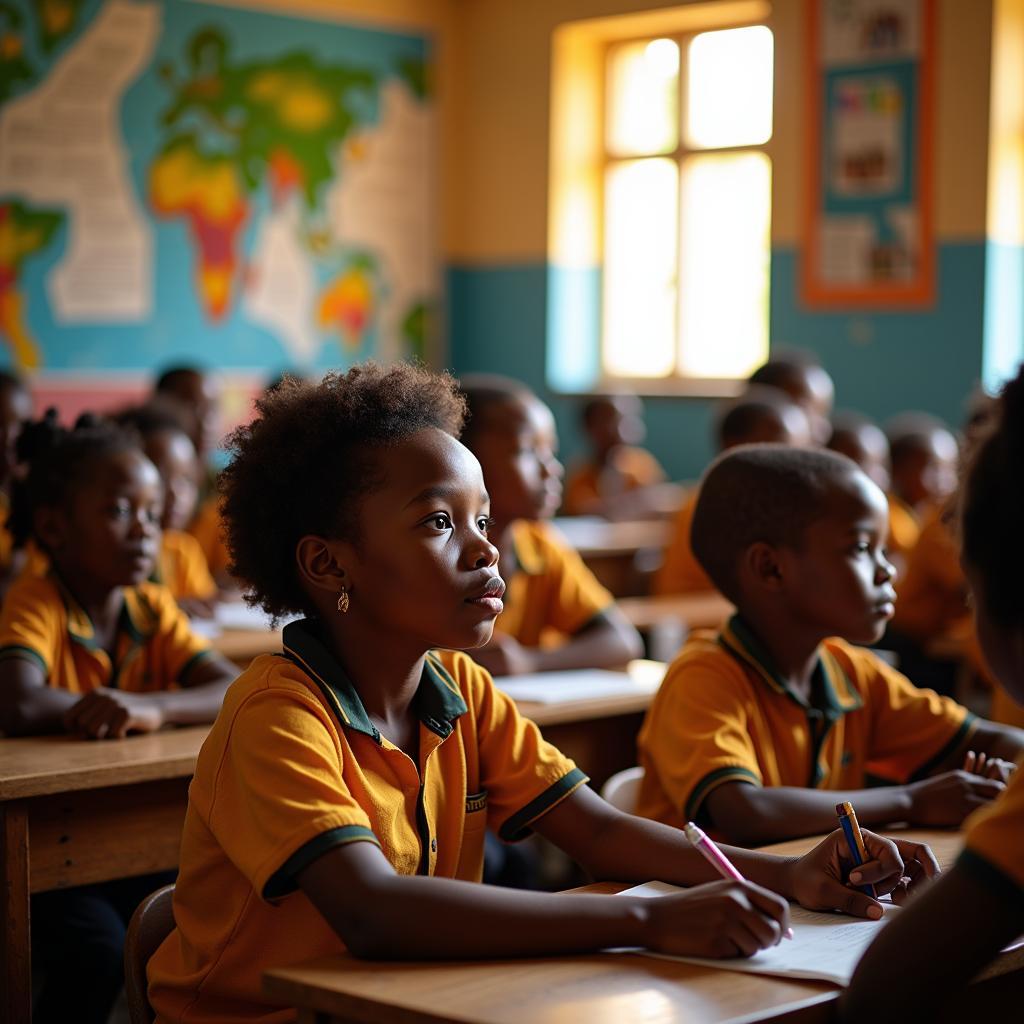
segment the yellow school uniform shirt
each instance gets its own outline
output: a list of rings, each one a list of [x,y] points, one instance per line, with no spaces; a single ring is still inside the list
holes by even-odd
[[[965,847],[958,860],[957,865],[975,876],[978,880],[1001,893],[1024,914],[1024,766],[1019,765],[1004,792],[994,801],[974,813],[965,823]]]
[[[174,530],[165,530],[162,535],[160,556],[158,566],[158,580],[166,586],[176,600],[193,598],[208,599],[216,596],[217,586],[211,574],[199,542],[191,533]]]
[[[505,580],[504,610],[495,622],[495,628],[527,647],[535,647],[564,641],[613,605],[614,598],[597,580],[574,549],[565,542],[550,525],[537,521],[517,521],[511,527],[517,567]]]
[[[810,704],[794,693],[776,673],[765,650],[737,615],[718,636],[708,633],[693,637],[670,667],[646,717],[639,738],[639,760],[645,771],[636,813],[679,827],[699,817],[707,796],[721,784],[737,781],[762,786],[810,787],[831,790],[864,788],[869,768],[897,781],[925,775],[972,732],[973,716],[950,699],[916,687],[869,651],[835,639],[826,640],[820,647]]]
[[[613,451],[610,458],[610,469],[590,462],[580,466],[570,474],[566,483],[563,505],[563,512],[568,515],[580,514],[591,510],[595,501],[612,496],[603,480],[614,475],[615,495],[660,483],[665,480],[665,473],[655,457],[645,449],[621,445]]]
[[[906,569],[902,579],[895,580],[898,593],[893,627],[921,643],[963,627],[970,620],[970,613],[966,602],[967,586],[959,561],[958,547],[950,526],[946,524],[947,510],[942,506],[933,509],[924,519],[918,539],[909,552]]]
[[[920,532],[920,524],[916,515],[908,505],[895,495],[887,495],[889,511],[889,534],[887,547],[890,554],[905,558],[917,542]]]
[[[463,653],[428,655],[414,705],[420,719],[419,766],[375,730],[353,685],[320,639],[315,623],[305,620],[285,626],[283,655],[261,655],[233,684],[199,757],[189,796],[174,903],[175,929],[149,962],[149,996],[159,1022],[294,1021],[294,1011],[268,1005],[260,990],[260,975],[269,968],[343,951],[343,943],[296,885],[296,876],[329,848],[353,842],[374,842],[399,874],[480,880],[482,871],[484,831],[488,826],[508,841],[526,836],[531,823],[587,781],[575,765],[542,739],[536,725],[520,717],[512,701],[494,687],[488,674]]]
[[[681,507],[674,520],[670,541],[665,551],[663,563],[655,577],[652,591],[657,595],[664,595],[714,591],[716,588],[693,554],[691,543],[692,524],[700,491],[695,490]]]
[[[206,560],[209,572],[216,576],[226,572],[230,559],[223,531],[220,513],[220,499],[215,494],[202,503],[187,531],[198,541]]]
[[[211,651],[207,642],[192,633],[185,617],[166,588],[149,582],[123,589],[124,601],[118,623],[113,660],[96,642],[92,621],[52,570],[43,576],[23,571],[9,591],[0,614],[0,659],[19,657],[37,661],[47,675],[47,685],[83,694],[103,685],[133,692],[164,690],[186,679],[193,667]]]

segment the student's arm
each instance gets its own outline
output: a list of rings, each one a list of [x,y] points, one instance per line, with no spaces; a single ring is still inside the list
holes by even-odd
[[[67,731],[96,739],[123,738],[131,732],[152,732],[166,725],[204,724],[213,721],[220,709],[226,689],[238,674],[237,667],[215,652],[211,652],[198,660],[183,676],[180,689],[138,693],[100,687],[85,695],[66,712],[63,722]]]
[[[587,668],[619,667],[631,660],[643,656],[643,645],[639,634],[617,607],[612,606],[596,616],[561,645],[548,649],[526,647],[510,636],[496,631],[487,645],[471,651],[473,659],[495,676],[499,676]]]
[[[42,665],[34,659],[8,655],[0,664],[0,731],[9,737],[64,732],[64,714],[81,699],[80,695],[47,685],[47,677]]]
[[[747,955],[778,941],[788,921],[784,900],[753,883],[721,882],[677,830],[619,813],[583,787],[569,796],[536,823],[543,835],[565,842],[568,852],[579,851],[612,869],[615,877],[658,878],[698,886],[684,894],[650,900],[613,896],[531,893],[445,879],[397,875],[376,846],[358,841],[331,849],[296,875],[298,884],[355,955],[372,958],[466,958],[582,952],[622,945],[637,945],[668,953],[721,957]],[[842,907],[866,917],[882,913],[872,899],[843,885],[829,867],[840,844],[832,837],[801,861],[729,850],[739,868],[815,906]],[[895,886],[906,867],[893,844],[868,834],[873,860],[862,869],[883,888]]]
[[[868,949],[839,1005],[841,1022],[937,1020],[940,1008],[948,1002],[949,996],[964,988],[976,973],[1024,929],[1024,898],[1008,899],[1002,891],[985,885],[971,873],[956,864],[932,888],[895,917]]]
[[[981,719],[974,721],[972,732],[935,767],[935,772],[938,773],[962,767],[968,751],[1009,762],[1017,762],[1024,754],[1024,730]]]
[[[853,803],[860,823],[876,826],[903,820],[921,826],[958,826],[968,814],[992,800],[1005,788],[1002,782],[963,771],[954,771],[906,785],[847,791],[832,791],[793,787],[762,787],[742,782],[726,782],[714,789],[705,799],[704,808],[716,828],[733,842],[745,845],[757,845],[829,831],[836,826],[835,804],[845,801]]]

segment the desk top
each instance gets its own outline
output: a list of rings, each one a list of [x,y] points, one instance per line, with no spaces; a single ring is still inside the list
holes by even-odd
[[[718,592],[694,594],[620,598],[616,604],[634,627],[642,631],[667,621],[678,622],[691,630],[717,628],[731,616],[735,610],[734,605]]]
[[[745,974],[627,954],[601,954],[588,956],[473,962],[415,963],[372,963],[341,955],[322,958],[302,965],[270,971],[264,977],[264,990],[279,1001],[357,1021],[427,1024],[451,1020],[496,1024],[569,1024],[582,1020],[603,1024],[621,1024],[626,1021],[701,1022],[773,1019],[784,1013],[821,1006],[821,1020],[826,1019],[825,1005],[834,999],[836,988],[826,983]],[[900,834],[930,842],[940,862],[949,864],[962,843],[959,833],[917,829]],[[766,848],[782,854],[803,853],[817,840],[802,839]],[[584,888],[585,892],[606,893],[619,891],[626,886],[605,883]],[[1022,958],[1010,953],[1001,970],[1020,969]]]
[[[665,548],[670,538],[671,524],[663,520],[631,520],[611,522],[594,517],[582,516],[560,518],[553,521],[554,526],[577,552],[585,559],[607,556],[630,555],[640,550]]]

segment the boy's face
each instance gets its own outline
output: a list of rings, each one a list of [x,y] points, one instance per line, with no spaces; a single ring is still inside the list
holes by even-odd
[[[955,438],[946,430],[932,432],[916,449],[904,457],[898,472],[898,481],[902,496],[912,507],[927,502],[941,502],[956,490],[959,451]]]
[[[83,590],[99,590],[140,583],[152,574],[158,555],[161,535],[160,520],[163,507],[163,486],[156,468],[141,452],[127,451],[98,461],[88,482],[76,488],[70,496],[69,507],[48,518],[49,526],[43,538],[52,549],[59,569]]]
[[[532,396],[523,396],[487,410],[487,419],[476,435],[474,450],[482,468],[494,518],[503,526],[516,519],[543,519],[552,516],[561,502],[563,468],[556,456],[557,438],[553,416],[547,406]]]
[[[800,548],[780,548],[779,553],[783,584],[783,596],[795,621],[819,634],[821,639],[835,635],[859,644],[875,643],[883,634],[886,622],[893,616],[896,595],[892,583],[896,571],[886,558],[884,547],[888,532],[888,506],[883,492],[858,471],[851,471],[848,481],[836,485],[826,503],[826,513],[806,528]]]
[[[486,539],[490,507],[479,463],[470,451],[454,438],[436,428],[428,428],[394,448],[381,449],[378,466],[384,484],[364,498],[360,514],[361,534],[351,559],[351,614],[366,616],[379,629],[426,649],[435,647],[465,649],[486,644],[502,606],[500,598],[504,588],[497,575],[497,549]]]
[[[193,517],[198,497],[198,482],[199,470],[194,445],[187,435],[178,431],[161,430],[147,438],[145,444],[145,454],[157,468],[164,485],[165,495],[161,523],[162,529],[184,530]]]

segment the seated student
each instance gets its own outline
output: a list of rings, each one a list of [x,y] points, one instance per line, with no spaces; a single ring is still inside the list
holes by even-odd
[[[695,554],[718,587],[739,609],[720,635],[694,635],[670,668],[646,718],[639,737],[640,764],[646,769],[637,812],[672,825],[702,819],[728,840],[753,845],[822,832],[834,825],[836,802],[852,800],[860,820],[874,823],[905,821],[924,826],[958,825],[971,810],[1000,794],[1004,782],[962,769],[968,748],[994,759],[1014,760],[1024,752],[1024,732],[980,720],[949,699],[918,688],[868,650],[851,645],[877,642],[894,610],[893,569],[883,553],[888,524],[886,497],[850,460],[830,452],[755,445],[727,453],[714,463],[703,480],[692,533]],[[866,789],[869,773],[900,784]]]
[[[806,414],[778,389],[752,384],[743,395],[724,404],[716,415],[715,437],[719,453],[742,444],[773,443],[802,447],[811,444],[810,426]],[[662,565],[655,576],[652,589],[656,595],[683,594],[715,591],[714,585],[694,556],[690,542],[691,525],[699,494],[699,487],[694,489],[676,516]]]
[[[888,439],[882,430],[867,417],[855,412],[844,411],[832,415],[832,432],[826,447],[851,459],[888,496],[890,531],[887,546],[887,554],[902,574],[907,554],[917,540],[919,528],[916,518],[899,499],[890,494],[891,472]]]
[[[497,548],[487,537],[492,513],[479,462],[457,440],[464,409],[454,381],[402,363],[386,370],[369,363],[315,385],[287,383],[258,401],[256,418],[231,437],[233,457],[224,474],[225,518],[234,566],[252,599],[274,616],[297,611],[309,617],[285,626],[283,653],[257,658],[232,687],[199,758],[190,791],[174,905],[175,928],[149,961],[149,997],[159,1024],[182,1019],[285,1022],[295,1013],[271,1004],[260,988],[265,969],[341,952],[381,959],[483,958],[591,951],[622,944],[714,956],[748,955],[778,941],[786,919],[786,905],[760,882],[813,907],[840,907],[865,917],[879,917],[882,909],[865,894],[838,882],[839,832],[798,862],[745,851],[727,851],[751,882],[712,882],[713,872],[678,832],[616,811],[586,787],[583,773],[556,750],[462,650],[485,643],[503,603]],[[514,841],[536,829],[603,878],[666,879],[696,888],[657,900],[515,891],[479,885],[485,825]],[[935,870],[927,847],[867,835],[872,858],[864,874],[902,898],[901,871],[920,879]]]
[[[195,447],[187,431],[185,421],[168,405],[152,401],[146,405],[127,410],[118,416],[118,423],[138,433],[145,456],[155,465],[163,481],[164,501],[161,519],[161,550],[153,580],[165,584],[177,602],[189,615],[210,616],[218,590],[198,540],[185,530],[195,515],[198,494],[197,479],[199,471]]]
[[[40,421],[26,423],[18,442],[18,453],[28,472],[13,492],[11,526],[17,545],[32,537],[49,560],[46,574],[24,571],[8,592],[0,618],[0,730],[11,736],[65,731],[94,739],[108,739],[157,729],[166,723],[208,722],[214,718],[235,669],[195,636],[165,588],[146,582],[157,557],[163,490],[157,471],[139,450],[136,441],[113,425],[83,417],[73,431],[59,428],[53,410]],[[44,983],[34,1020],[104,1022],[121,986],[124,930],[137,901],[167,878],[150,876],[34,895],[32,902],[33,961],[43,969]]]
[[[804,410],[810,420],[812,439],[815,444],[822,445],[826,443],[831,432],[829,419],[834,401],[834,385],[831,377],[813,354],[802,349],[784,348],[774,352],[766,363],[752,373],[748,383],[781,389]]]
[[[1008,943],[1024,932],[1024,772],[1017,770],[1000,798],[967,820],[965,848],[955,864],[928,893],[903,910],[867,950],[840,1004],[843,1022],[938,1020],[941,1009]],[[1024,489],[1020,468],[1024,461],[1024,374],[1019,372],[1000,398],[996,430],[971,460],[961,500],[960,516],[963,559],[973,595],[979,635],[987,659],[1002,686],[1020,704],[1024,704],[1024,607],[1020,600],[1020,581],[1024,568],[1024,546],[1021,541],[1020,520]]]
[[[568,515],[589,514],[620,518],[626,514],[642,517],[650,511],[644,496],[651,487],[666,480],[665,472],[651,453],[640,447],[645,435],[642,404],[635,395],[620,394],[594,397],[583,406],[582,424],[590,449],[587,458],[570,473],[567,480],[562,511]]]
[[[579,557],[544,520],[551,517],[560,504],[562,468],[556,457],[557,440],[552,412],[525,385],[506,377],[484,375],[464,377],[462,384],[470,413],[462,441],[481,463],[490,499],[492,520],[488,535],[499,552],[507,587],[503,611],[497,620],[491,640],[474,652],[474,659],[495,675],[620,665],[643,654],[640,637]]]
[[[889,439],[891,458],[892,495],[918,521],[933,508],[944,503],[955,489],[959,456],[959,448],[955,437],[941,421],[925,413],[911,412],[896,417],[887,424],[886,433]]]
[[[7,523],[10,507],[10,494],[17,468],[16,443],[22,424],[32,416],[32,399],[24,380],[9,371],[0,371],[0,597],[20,570],[22,560],[15,550]]]

